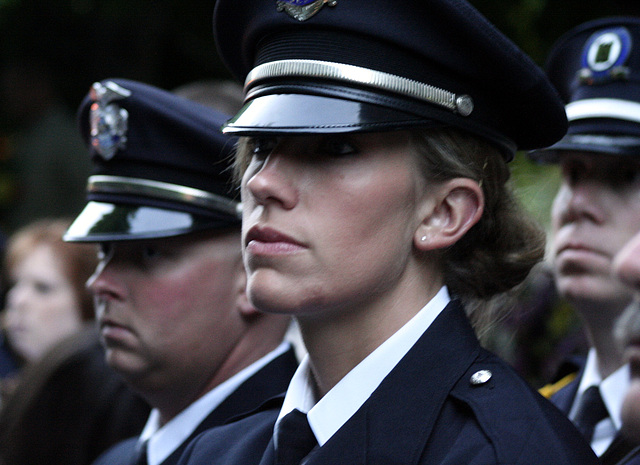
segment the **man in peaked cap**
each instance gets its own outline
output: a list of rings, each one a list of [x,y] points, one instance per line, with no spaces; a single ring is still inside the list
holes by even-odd
[[[285,258],[261,261],[259,247],[270,242],[287,242],[276,227],[287,223],[287,212],[302,209],[301,222],[313,215],[313,195],[332,185],[326,178],[339,177],[349,170],[366,169],[366,161],[382,164],[386,153],[403,164],[404,151],[428,157],[410,144],[386,145],[380,139],[412,138],[425,128],[446,128],[457,137],[484,144],[473,153],[485,155],[504,169],[517,148],[540,147],[561,139],[567,125],[562,103],[541,70],[469,4],[458,0],[416,0],[404,2],[389,0],[246,0],[240,8],[234,0],[217,0],[214,16],[214,32],[220,53],[230,70],[245,84],[245,106],[225,126],[223,132],[248,137],[246,157],[238,160],[250,164],[242,182],[246,216],[254,221],[252,228],[245,227],[245,262],[254,268],[249,282],[255,284],[253,298],[273,310],[273,295],[296,280]],[[293,378],[281,407],[275,403],[236,423],[211,430],[192,442],[182,457],[181,464],[388,464],[533,463],[576,464],[596,463],[596,457],[566,418],[529,388],[506,364],[490,354],[491,370],[480,370],[473,359],[481,350],[473,332],[457,331],[446,308],[426,328],[413,326],[422,314],[418,311],[400,330],[382,342],[366,330],[355,333],[371,345],[360,353],[357,343],[353,359],[345,363],[336,349],[331,361],[344,371],[326,384],[316,375],[327,365],[322,352],[315,360],[307,357]],[[342,287],[339,297],[319,291],[311,311],[305,295],[295,294],[288,309],[312,332],[313,349],[339,346],[333,327],[346,329],[340,313],[353,302]],[[303,228],[299,256],[305,265],[295,270],[313,268],[310,287],[315,291],[314,259],[304,260],[323,246]],[[439,284],[441,279],[425,257],[421,270]],[[477,347],[464,355],[439,352],[444,347]],[[347,325],[372,309],[356,302],[356,316],[349,315]],[[443,158],[457,158],[459,153],[442,143]],[[400,302],[393,308],[383,307],[384,319],[396,317]],[[303,412],[300,427],[286,427],[287,420]],[[416,330],[421,335],[407,343],[406,331]],[[285,460],[288,444],[300,454]],[[322,308],[322,299],[329,300],[337,309]],[[325,203],[341,199],[328,193]],[[264,283],[276,273],[275,286]],[[322,326],[319,338],[314,325],[319,320]],[[383,205],[391,195],[376,197]],[[357,209],[345,199],[346,211]],[[380,333],[388,331],[385,322],[380,322]],[[410,347],[393,346],[400,339]],[[357,174],[347,180],[361,182]]]
[[[613,337],[614,324],[632,299],[632,293],[612,275],[612,263],[615,255],[640,227],[640,18],[607,18],[586,23],[566,33],[555,45],[548,60],[548,74],[565,100],[569,126],[568,134],[559,142],[547,149],[530,153],[534,160],[558,164],[561,169],[561,185],[553,203],[552,216],[553,242],[551,250],[555,283],[559,292],[581,316],[591,347],[586,358],[571,376],[555,384],[563,387],[551,396],[551,400],[567,414],[582,430],[603,463],[615,463],[630,447],[619,434],[621,402],[629,385],[629,370]],[[601,412],[596,418],[586,418],[583,412]]]
[[[113,79],[95,83],[79,109],[81,131],[92,156],[94,171],[88,182],[87,205],[66,232],[65,241],[100,243],[100,262],[88,285],[95,295],[100,333],[108,364],[154,407],[141,436],[124,442],[107,451],[96,463],[165,465],[175,463],[189,440],[204,430],[259,406],[264,400],[285,390],[297,362],[290,344],[281,342],[289,323],[288,317],[260,314],[248,302],[245,295],[245,275],[241,256],[238,205],[226,161],[234,142],[217,130],[226,118],[214,110],[156,88],[133,81]]]

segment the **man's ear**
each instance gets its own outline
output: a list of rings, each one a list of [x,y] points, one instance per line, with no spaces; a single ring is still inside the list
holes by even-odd
[[[468,178],[455,178],[442,184],[429,193],[424,205],[422,220],[414,235],[414,244],[418,250],[425,251],[441,249],[451,246],[457,242],[479,221],[484,209],[484,194],[477,182]]]

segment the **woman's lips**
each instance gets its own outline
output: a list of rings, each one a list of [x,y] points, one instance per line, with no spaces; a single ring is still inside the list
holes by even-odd
[[[246,251],[254,255],[277,255],[295,253],[307,248],[304,244],[290,236],[270,227],[253,226],[247,233],[245,240]]]

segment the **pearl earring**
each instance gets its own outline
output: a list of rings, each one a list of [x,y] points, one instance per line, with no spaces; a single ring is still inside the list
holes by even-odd
[[[426,241],[427,240],[427,236],[425,235],[423,236],[422,236],[420,240],[422,241]]]

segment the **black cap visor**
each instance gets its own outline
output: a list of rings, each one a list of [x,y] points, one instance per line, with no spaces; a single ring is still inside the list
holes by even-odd
[[[512,141],[476,125],[471,120],[464,125],[460,123],[460,117],[450,111],[402,98],[356,89],[339,89],[328,87],[323,91],[338,93],[336,96],[297,92],[261,93],[248,101],[238,114],[223,126],[223,132],[237,136],[284,135],[380,132],[416,128],[458,127],[478,135],[496,144],[503,153],[506,161],[511,161],[515,152],[515,146]],[[345,98],[345,92],[350,93],[352,98]]]
[[[183,211],[170,210],[146,206],[118,204],[90,201],[68,229],[63,238],[66,242],[99,242],[122,241],[171,237],[207,229],[220,229],[231,226],[228,217],[217,220],[211,217],[207,217]]]
[[[380,105],[357,101],[309,94],[292,93],[288,94],[271,94],[259,96],[249,101],[238,114],[223,126],[223,132],[240,136],[250,136],[264,134],[303,134],[369,132],[390,130],[418,126],[427,127],[442,126],[442,124],[422,117],[402,112]]]
[[[533,160],[540,163],[558,163],[560,156],[567,151],[587,152],[629,157],[640,157],[640,123],[610,118],[593,118],[583,120],[571,121],[568,133],[558,142],[550,147],[530,152],[529,157]]]

